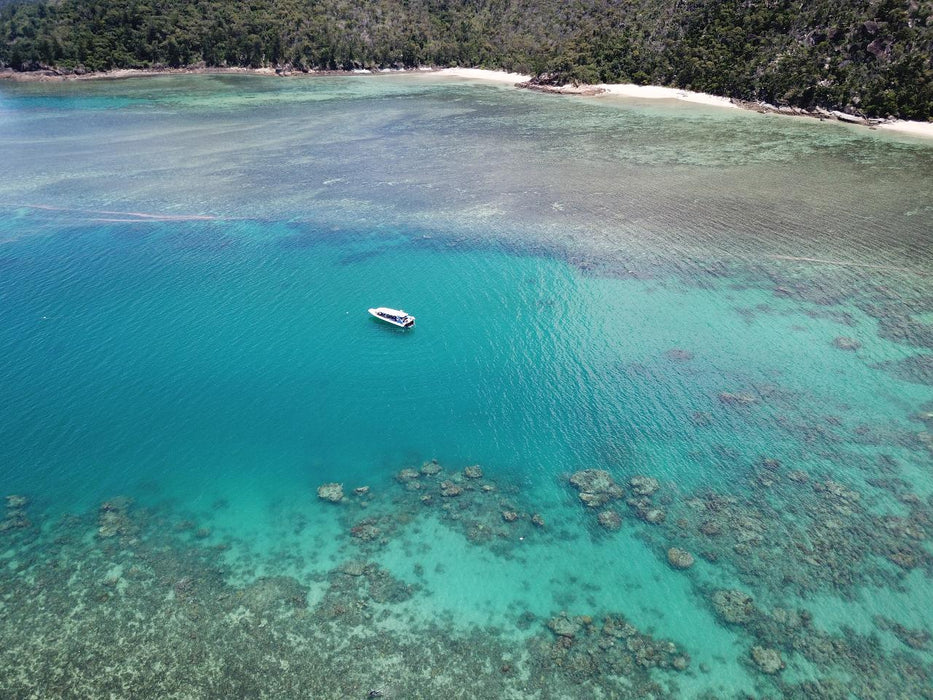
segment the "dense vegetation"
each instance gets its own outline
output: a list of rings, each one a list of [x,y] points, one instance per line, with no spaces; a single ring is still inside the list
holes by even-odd
[[[807,107],[822,106],[873,116],[893,115],[916,119],[933,119],[933,0],[188,0],[43,0],[13,3],[0,0],[0,65],[26,71],[44,66],[93,71],[122,67],[187,66],[285,66],[301,69],[341,69],[427,65],[471,65],[527,71],[553,82],[630,82],[668,85],[745,99]]]

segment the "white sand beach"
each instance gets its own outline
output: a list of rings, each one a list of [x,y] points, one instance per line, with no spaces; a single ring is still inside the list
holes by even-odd
[[[737,105],[729,98],[681,89],[656,86],[644,86],[632,84],[603,84],[594,86],[605,91],[601,94],[621,96],[642,99],[671,99],[707,105],[738,109]]]
[[[498,71],[483,69],[454,67],[456,68],[446,68],[435,71],[427,72],[423,74],[437,76],[456,77],[487,81],[512,84],[530,81],[532,76],[523,74],[503,71]]]
[[[933,138],[933,122],[922,122],[916,121],[896,120],[896,121],[880,124],[876,128],[887,131],[896,132],[926,138]]]

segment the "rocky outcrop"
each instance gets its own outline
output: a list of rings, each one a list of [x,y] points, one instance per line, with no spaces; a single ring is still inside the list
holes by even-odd
[[[679,570],[684,570],[692,567],[695,561],[693,556],[685,550],[675,547],[670,547],[667,552],[667,557],[669,565],[672,567]]]
[[[769,675],[775,675],[786,667],[779,651],[774,649],[761,647],[756,645],[751,648],[750,655],[752,660],[757,668],[762,672]]]
[[[620,529],[622,522],[621,516],[615,510],[604,510],[599,513],[597,518],[599,525],[605,529],[612,531]]]
[[[735,590],[716,590],[712,596],[712,602],[717,615],[726,622],[731,624],[744,625],[753,619],[756,613],[752,597],[743,591]]]
[[[318,487],[317,492],[318,498],[325,501],[333,503],[339,503],[343,500],[344,496],[343,488],[342,484],[333,482],[334,483],[325,483]]]
[[[603,506],[609,502],[624,497],[624,491],[613,479],[607,471],[596,469],[585,469],[573,473],[568,482],[577,489],[580,500],[589,507],[596,508]]]

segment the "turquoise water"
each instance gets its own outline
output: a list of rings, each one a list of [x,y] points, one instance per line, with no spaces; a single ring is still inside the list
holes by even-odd
[[[281,80],[237,76],[196,76],[88,83],[0,86],[0,484],[11,500],[0,536],[2,692],[12,695],[363,697],[373,688],[390,697],[797,696],[928,697],[931,684],[933,484],[933,298],[930,294],[933,146],[842,126],[691,106],[556,98],[499,87],[415,75]],[[606,470],[628,493],[587,509],[568,476],[583,469]],[[367,316],[373,305],[397,306],[417,315],[417,328],[400,332]],[[316,492],[328,481],[344,484],[343,502],[327,503]],[[689,551],[695,563],[682,571],[667,560],[671,546]],[[638,474],[659,480],[643,501],[628,480]],[[728,608],[721,591],[741,591],[754,601]],[[442,475],[398,476],[433,460]],[[472,480],[461,470],[479,464],[484,476]],[[615,634],[619,615],[636,631]],[[599,513],[621,516],[618,530]]]

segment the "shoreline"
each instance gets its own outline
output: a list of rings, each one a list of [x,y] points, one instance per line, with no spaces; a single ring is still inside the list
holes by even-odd
[[[127,69],[81,73],[65,73],[51,69],[22,72],[8,68],[0,70],[0,79],[15,82],[58,82],[118,79],[167,75],[235,74],[280,77],[366,75],[417,75],[467,79],[513,86],[550,94],[589,97],[616,97],[647,100],[671,100],[728,109],[739,109],[783,116],[802,117],[866,127],[872,129],[924,139],[933,139],[933,122],[865,118],[834,110],[828,110],[818,107],[812,110],[736,99],[677,88],[626,83],[613,84],[552,86],[534,83],[531,75],[491,69],[454,67],[443,68],[429,67],[407,69],[296,71],[285,68],[263,68],[190,66],[179,68]]]
[[[498,83],[514,82],[516,87],[551,94],[590,97],[617,97],[647,100],[673,100],[707,106],[754,111],[764,114],[808,118],[859,126],[926,139],[933,139],[933,122],[863,118],[838,111],[819,108],[808,110],[802,108],[777,106],[766,103],[746,101],[683,89],[660,86],[628,84],[568,85],[559,86],[541,85],[533,82],[532,76],[506,72],[471,68],[446,68],[432,71],[427,74],[482,80]]]

